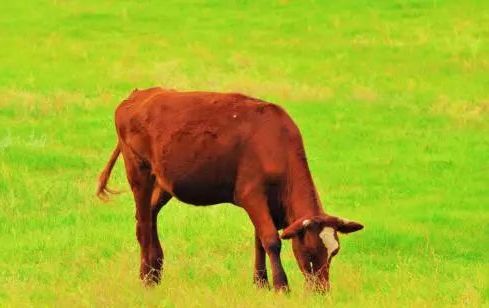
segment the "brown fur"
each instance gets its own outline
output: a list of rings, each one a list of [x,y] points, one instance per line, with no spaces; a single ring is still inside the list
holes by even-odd
[[[294,251],[300,268],[309,280],[317,280],[323,289],[328,287],[328,276],[330,260],[325,260],[325,247],[319,238],[320,226],[328,225],[340,231],[352,232],[361,228],[360,224],[354,223],[345,229],[341,219],[325,214],[318,198],[307,163],[301,135],[296,125],[283,109],[279,106],[240,94],[227,93],[166,91],[160,88],[152,88],[144,90],[136,90],[117,107],[115,114],[118,143],[107,165],[100,176],[97,194],[103,198],[107,196],[107,182],[118,155],[122,152],[128,180],[136,203],[137,237],[141,247],[141,261],[140,276],[145,281],[157,283],[160,279],[163,253],[157,234],[157,215],[162,206],[173,197],[190,204],[203,206],[221,203],[231,203],[243,208],[247,213],[255,227],[255,263],[254,280],[257,285],[268,286],[265,257],[269,256],[273,277],[273,283],[276,290],[288,290],[287,278],[280,259],[281,241],[277,230],[286,228],[282,238],[292,238]],[[304,227],[302,221],[309,218],[315,221],[310,226]]]

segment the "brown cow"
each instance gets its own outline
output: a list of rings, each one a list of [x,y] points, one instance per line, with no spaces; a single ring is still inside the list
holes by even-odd
[[[255,228],[255,257],[254,282],[260,286],[268,286],[265,256],[269,256],[273,277],[273,285],[276,290],[288,290],[288,282],[280,259],[281,241],[277,230],[284,229],[281,239],[292,239],[293,250],[299,266],[307,280],[321,290],[329,289],[329,268],[332,257],[338,253],[339,247],[337,232],[348,233],[363,229],[361,224],[329,215],[324,212],[317,194],[308,166],[300,132],[288,114],[279,106],[239,94],[229,94],[205,92],[184,92],[168,91],[157,87],[144,90],[136,90],[116,108],[115,117],[118,143],[107,165],[100,176],[97,195],[102,198],[107,198],[107,182],[118,155],[122,152],[128,180],[134,195],[136,206],[137,236],[141,249],[140,278],[147,283],[159,283],[163,258],[163,252],[157,235],[157,215],[161,208],[173,197],[192,205],[209,205],[228,202],[243,208],[249,216]]]

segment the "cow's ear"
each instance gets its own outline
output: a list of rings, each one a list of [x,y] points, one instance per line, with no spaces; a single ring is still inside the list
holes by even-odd
[[[320,220],[321,226],[326,227],[331,227],[338,231],[338,232],[346,234],[358,231],[364,228],[365,227],[361,224],[344,218],[328,215],[324,215],[320,217]]]
[[[297,220],[286,228],[283,232],[281,236],[282,239],[289,239],[297,235],[305,228],[309,226],[313,223],[314,223],[313,219],[303,218],[304,219],[299,219]]]
[[[341,218],[338,218],[338,223],[336,228],[338,232],[343,233],[350,233],[358,231],[364,228],[365,227],[361,224],[360,223]]]

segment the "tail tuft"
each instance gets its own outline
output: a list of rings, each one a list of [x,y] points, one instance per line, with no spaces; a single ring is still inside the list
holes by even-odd
[[[121,192],[114,190],[107,187],[107,185],[111,172],[120,153],[120,148],[118,143],[112,154],[107,164],[99,176],[99,180],[96,194],[98,198],[104,201],[109,201],[109,194],[117,194]]]

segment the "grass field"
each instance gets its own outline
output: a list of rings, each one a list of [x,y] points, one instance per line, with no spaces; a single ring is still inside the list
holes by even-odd
[[[164,307],[221,306],[241,307],[406,306],[488,306],[489,302],[489,5],[488,1],[342,1],[334,5],[316,1],[280,1],[271,3],[244,1],[145,2],[127,1],[1,1],[0,15],[0,306],[160,306]],[[132,89],[157,85],[169,88],[242,92],[283,105],[301,127],[313,176],[327,212],[361,221],[366,230],[341,238],[342,250],[332,263],[332,292],[325,297],[306,292],[288,242],[284,244],[283,259],[293,292],[287,295],[255,289],[252,284],[253,228],[244,211],[232,206],[194,208],[173,200],[160,213],[159,227],[166,258],[163,284],[153,289],[143,288],[138,280],[139,249],[135,237],[134,207],[121,163],[117,163],[110,186],[127,190],[104,205],[94,197],[96,179],[115,143],[113,109]]]

